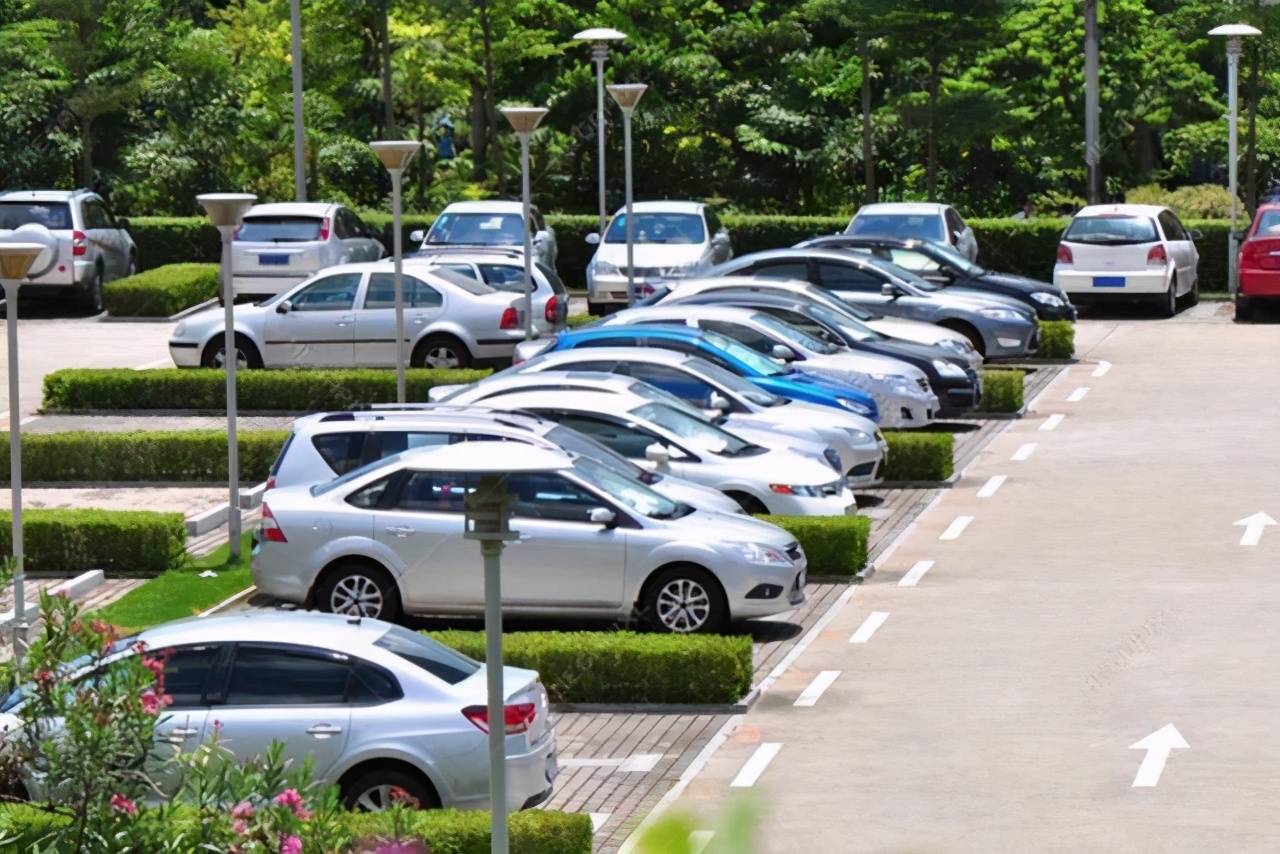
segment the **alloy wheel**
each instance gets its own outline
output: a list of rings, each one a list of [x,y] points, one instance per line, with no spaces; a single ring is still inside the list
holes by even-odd
[[[392,803],[392,793],[397,787],[388,784],[371,787],[360,794],[355,801],[355,807],[368,812],[379,812],[389,807]]]
[[[425,362],[428,367],[439,369],[460,367],[460,360],[457,354],[450,348],[446,346],[437,346],[429,349],[426,354]]]
[[[711,597],[702,585],[690,578],[677,578],[670,581],[661,588],[656,599],[656,616],[663,626],[670,631],[682,633],[696,632],[704,626],[711,615],[712,607]]]
[[[371,578],[361,575],[353,575],[344,578],[335,585],[330,595],[330,609],[333,613],[346,614],[376,619],[380,617],[384,608],[384,597],[380,586]]]
[[[221,369],[226,368],[226,350],[224,346],[215,352],[214,359],[214,367]],[[244,351],[236,348],[236,360],[238,369],[248,369],[248,360]]]

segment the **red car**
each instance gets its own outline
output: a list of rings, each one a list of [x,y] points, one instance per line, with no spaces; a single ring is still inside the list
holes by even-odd
[[[1280,301],[1280,202],[1260,205],[1241,245],[1238,257],[1239,286],[1235,299],[1235,316],[1237,321],[1251,321],[1256,305],[1262,301]]]

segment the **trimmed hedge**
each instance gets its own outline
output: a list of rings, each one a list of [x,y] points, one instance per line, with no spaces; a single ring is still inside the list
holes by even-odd
[[[129,232],[138,249],[138,262],[141,270],[148,270],[171,264],[197,262],[218,264],[221,258],[221,235],[206,217],[130,217],[129,222]]]
[[[588,314],[577,314],[575,315],[569,315],[566,319],[567,326],[572,329],[586,326],[597,320],[597,318]]]
[[[42,412],[72,412],[90,410],[226,410],[226,374],[218,369],[173,369],[138,371],[130,369],[63,369],[44,376]],[[237,402],[242,411],[289,411],[344,410],[361,403],[394,403],[396,399],[396,372],[376,369],[310,370],[294,369],[282,371],[244,371],[237,373]],[[436,385],[473,383],[492,373],[487,370],[457,370],[411,369],[406,371],[407,400],[426,401],[428,390]]]
[[[227,477],[227,432],[214,430],[158,431],[137,430],[124,432],[104,431],[72,431],[57,433],[24,433],[22,437],[23,475],[28,482],[167,482],[204,483],[225,482]],[[263,482],[269,475],[270,469],[289,431],[250,431],[238,433],[241,479],[246,482]],[[7,454],[0,462],[0,481],[7,483],[11,477]]]
[[[219,291],[219,268],[218,264],[180,263],[153,269],[109,283],[103,288],[103,303],[109,315],[117,317],[169,317],[217,296]]]
[[[954,473],[954,438],[951,433],[935,432],[900,432],[886,431],[884,435],[889,447],[888,459],[883,474],[884,480],[889,482],[944,481]]]
[[[75,575],[91,569],[102,569],[110,576],[157,575],[185,559],[186,530],[182,514],[147,511],[116,511],[85,509],[33,509],[23,513],[24,563],[26,571]],[[12,555],[11,513],[0,511],[0,554]]]
[[[810,577],[852,577],[866,566],[871,520],[861,516],[793,516],[763,515],[759,517],[784,529],[796,537],[807,556],[807,572]]]
[[[1024,382],[1025,372],[1018,370],[987,369],[983,371],[983,393],[979,411],[989,413],[1017,413],[1024,405]]]
[[[752,644],[749,636],[681,635],[630,632],[508,632],[503,639],[503,663],[538,671],[553,703],[725,704],[735,703],[751,689],[753,672]],[[485,639],[482,631],[447,630],[424,634],[481,662],[485,656]]]
[[[1075,327],[1070,321],[1060,320],[1056,321],[1040,321],[1040,341],[1037,353],[1037,358],[1048,359],[1070,359],[1074,357],[1075,350],[1074,345]]]

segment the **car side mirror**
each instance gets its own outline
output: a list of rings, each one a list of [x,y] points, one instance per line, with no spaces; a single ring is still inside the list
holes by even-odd
[[[425,232],[420,229],[411,232],[409,236],[410,242],[417,243],[422,243],[425,239]]]
[[[712,392],[709,399],[709,409],[724,411],[730,408],[730,401],[721,394],[717,392]]]
[[[117,218],[116,221],[117,228],[120,230],[128,230],[130,227],[130,221],[126,218]]]
[[[771,350],[771,356],[776,359],[788,362],[792,361],[796,358],[796,354],[789,348],[781,344],[774,344]]]
[[[291,301],[287,299],[283,299],[276,307],[276,312],[283,315],[291,311],[293,307]]]
[[[603,507],[598,507],[591,510],[588,517],[590,522],[596,524],[600,524],[610,529],[617,527],[617,516],[615,512]]]
[[[952,232],[952,236],[954,240],[958,242],[963,239],[963,231],[957,230]]]
[[[539,230],[535,232],[532,238],[533,242],[545,242],[548,238],[548,233],[544,230]]]
[[[1232,233],[1233,239],[1238,243],[1243,242],[1246,238],[1246,231],[1239,231]]]
[[[600,234],[593,232],[585,236],[585,243],[592,245],[598,245],[601,241]]]
[[[1194,241],[1202,239],[1204,235],[1202,231],[1196,229],[1188,230],[1188,236],[1190,240]]]
[[[660,443],[655,443],[648,446],[645,451],[646,460],[654,463],[660,467],[669,463],[671,457],[669,449]]]
[[[886,282],[882,285],[881,292],[884,297],[896,298],[900,294],[894,284]]]

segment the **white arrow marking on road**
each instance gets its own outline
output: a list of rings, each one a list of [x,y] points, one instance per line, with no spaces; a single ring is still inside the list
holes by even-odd
[[[1100,360],[1097,367],[1092,374],[1093,377],[1101,377],[1106,375],[1112,366],[1111,363],[1104,360]]]
[[[1042,431],[1049,431],[1053,430],[1062,422],[1065,417],[1063,414],[1054,414],[1049,417],[1039,429]]]
[[[999,475],[991,477],[986,484],[981,488],[977,494],[977,498],[988,498],[994,495],[1007,479],[1005,475]]]
[[[1157,785],[1167,760],[1172,750],[1190,748],[1188,744],[1173,724],[1168,724],[1145,738],[1130,746],[1130,749],[1141,749],[1147,751],[1131,787],[1153,787]]]
[[[1011,458],[1014,461],[1026,461],[1033,453],[1037,447],[1037,443],[1028,443],[1022,445],[1013,455]]]
[[[898,586],[911,587],[915,586],[934,565],[934,560],[921,560],[916,563],[903,577],[899,582]]]
[[[1086,387],[1080,387],[1073,391],[1067,399],[1068,402],[1078,402],[1084,399],[1090,389]]]
[[[1245,531],[1240,541],[1241,546],[1255,546],[1259,544],[1265,526],[1273,526],[1278,523],[1264,512],[1260,512],[1232,524],[1236,526],[1245,526]]]
[[[960,516],[955,519],[938,539],[943,540],[953,540],[957,538],[974,519],[970,516]]]

